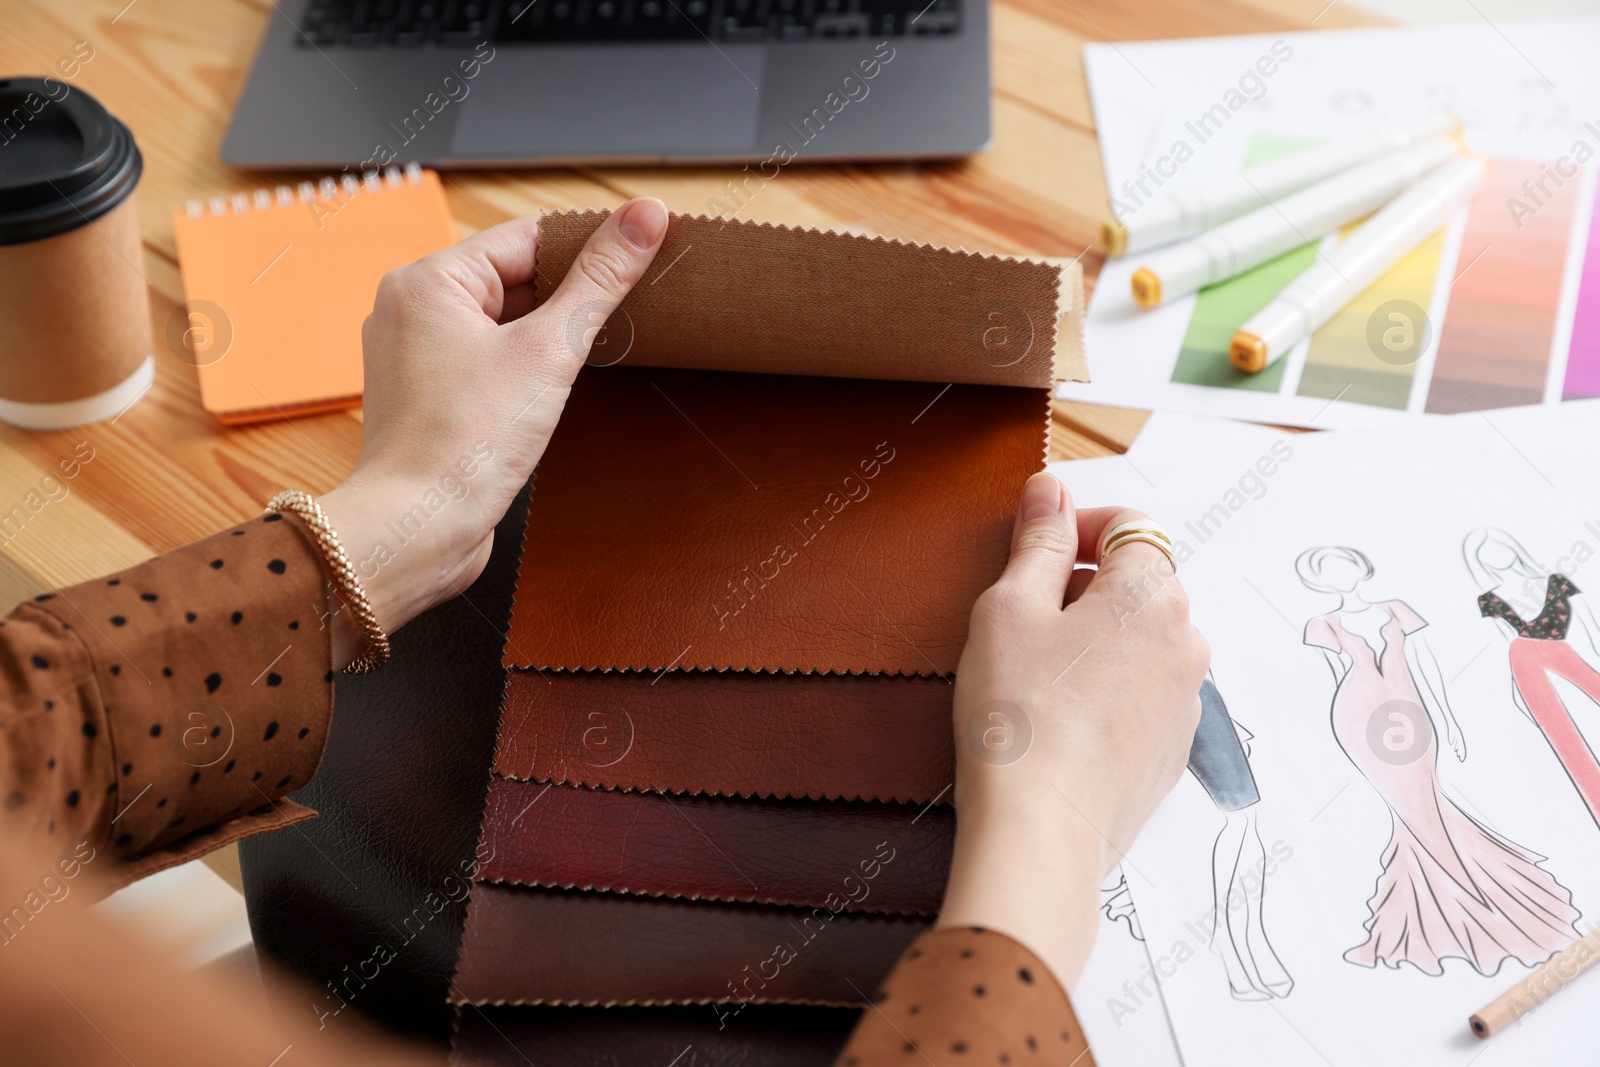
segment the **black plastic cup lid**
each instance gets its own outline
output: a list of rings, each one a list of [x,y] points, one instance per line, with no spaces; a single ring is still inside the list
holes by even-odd
[[[142,174],[142,157],[129,130],[89,94],[55,79],[15,78],[0,80],[0,245],[20,244],[53,237],[82,227],[115,209],[132,193]]]

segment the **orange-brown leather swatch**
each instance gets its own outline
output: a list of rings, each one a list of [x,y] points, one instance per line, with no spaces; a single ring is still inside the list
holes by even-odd
[[[505,777],[639,791],[931,803],[949,803],[954,771],[950,683],[940,679],[884,676],[785,675],[677,671],[655,674],[510,670],[493,770]]]
[[[872,237],[702,216],[673,215],[649,275],[626,298],[589,362],[628,365],[1051,388],[1056,380],[1086,378],[1077,339],[1080,276],[1076,268]],[[572,211],[544,215],[540,221],[537,255],[539,281],[536,303],[543,303],[608,212]],[[567,333],[576,339],[600,324],[583,308]],[[1058,347],[1056,320],[1062,311],[1071,315]]]
[[[684,669],[943,674],[953,671],[964,643],[971,604],[1003,570],[1021,485],[1044,465],[1049,393],[1038,389],[641,368],[585,368],[537,471],[505,659],[508,666],[574,669]]]

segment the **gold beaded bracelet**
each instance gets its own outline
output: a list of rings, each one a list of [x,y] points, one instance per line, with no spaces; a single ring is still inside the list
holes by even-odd
[[[386,664],[392,654],[388,636],[379,625],[375,613],[360,581],[331,524],[320,507],[310,495],[300,490],[285,490],[273,497],[266,506],[267,514],[289,512],[297,516],[314,535],[332,576],[332,583],[339,597],[351,611],[367,642],[364,652],[343,669],[343,673],[358,674],[374,671]]]

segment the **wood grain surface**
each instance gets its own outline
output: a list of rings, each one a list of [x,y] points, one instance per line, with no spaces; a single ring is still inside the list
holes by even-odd
[[[33,433],[0,424],[0,512],[7,512],[63,460],[91,449],[93,458],[19,529],[0,528],[0,604],[137,562],[254,515],[280,487],[329,490],[353,467],[360,449],[360,412],[345,412],[225,430],[200,408],[194,369],[166,348],[160,337],[182,298],[170,214],[190,197],[217,195],[320,174],[251,173],[224,166],[217,150],[263,29],[270,20],[299,15],[297,0],[190,0],[6,0],[5,32],[0,35],[0,75],[44,74],[80,40],[96,53],[74,80],[130,126],[144,154],[146,171],[138,193],[144,261],[127,265],[147,281],[156,335],[157,380],[152,394],[114,422],[72,431]],[[1080,52],[1084,42],[1331,28],[1373,22],[1373,18],[1320,0],[998,0],[994,3],[995,143],[992,151],[960,163],[795,166],[761,189],[744,213],[752,217],[1028,256],[1081,257],[1091,284],[1101,259],[1091,245],[1107,202]],[[661,196],[672,210],[699,211],[737,171],[730,167],[459,171],[447,174],[447,192],[461,236],[517,215],[555,208],[612,206],[637,193]],[[1144,423],[1144,412],[1059,402],[1051,435],[1052,457],[1079,458],[1123,451]],[[1091,363],[1120,357],[1105,351],[1090,353]]]

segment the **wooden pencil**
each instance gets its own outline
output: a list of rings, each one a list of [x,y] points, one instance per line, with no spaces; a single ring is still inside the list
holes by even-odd
[[[1480,1038],[1486,1039],[1539,1007],[1582,973],[1600,960],[1600,927],[1596,927],[1565,950],[1553,956],[1532,973],[1469,1018],[1471,1031]]]

